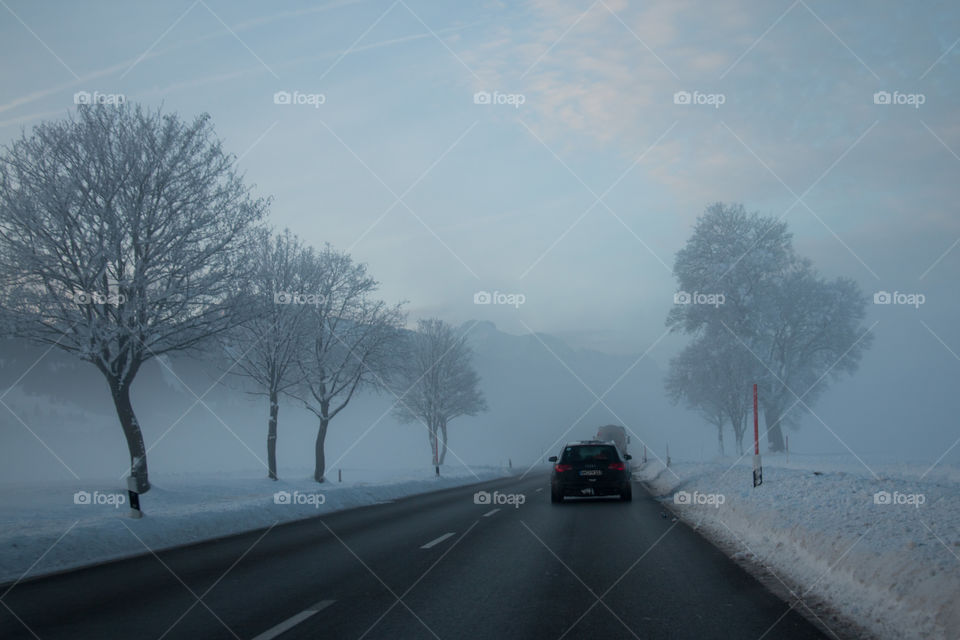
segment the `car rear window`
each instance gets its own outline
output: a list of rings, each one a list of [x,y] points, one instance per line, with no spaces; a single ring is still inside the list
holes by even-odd
[[[561,458],[561,462],[567,463],[602,462],[619,461],[619,457],[616,451],[616,448],[610,445],[585,445],[581,446],[572,446],[566,447]]]

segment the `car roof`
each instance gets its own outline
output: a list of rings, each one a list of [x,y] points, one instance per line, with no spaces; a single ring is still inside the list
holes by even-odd
[[[595,439],[591,440],[587,440],[568,442],[565,447],[577,446],[594,445],[608,445],[612,443],[612,441],[598,440]]]

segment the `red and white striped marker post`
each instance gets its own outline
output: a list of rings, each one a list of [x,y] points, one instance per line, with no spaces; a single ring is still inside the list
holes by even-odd
[[[758,414],[758,397],[757,384],[753,384],[753,403],[754,425],[754,448],[755,450],[753,458],[753,486],[756,487],[762,484],[762,471],[761,458],[759,452]]]

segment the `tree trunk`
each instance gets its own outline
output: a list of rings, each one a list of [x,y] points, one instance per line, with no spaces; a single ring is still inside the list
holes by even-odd
[[[277,472],[276,451],[278,407],[278,395],[276,390],[271,390],[269,395],[270,405],[270,413],[268,425],[267,450],[268,464],[268,476],[270,480],[278,480]]]
[[[437,466],[439,463],[438,436],[437,427],[434,421],[430,420],[428,424],[428,435],[431,449],[432,461],[432,466]]]
[[[743,452],[743,440],[746,428],[746,423],[744,417],[733,414],[730,417],[734,431],[736,444],[737,454],[742,456]]]
[[[764,413],[765,423],[767,427],[766,435],[768,442],[769,451],[774,452],[780,452],[784,451],[784,440],[781,425],[779,411],[769,412],[765,410]]]
[[[131,463],[130,475],[136,479],[138,493],[146,493],[150,488],[147,465],[146,449],[142,434],[130,400],[130,382],[122,384],[114,380],[109,380],[110,390],[121,425],[127,442]]]
[[[444,464],[445,458],[447,451],[447,426],[446,421],[442,421],[440,424],[442,440],[442,448],[440,451],[439,462],[440,466]]]
[[[324,447],[325,439],[329,422],[329,418],[321,417],[315,447],[315,466],[314,479],[318,482],[324,482],[325,466],[325,456]]]

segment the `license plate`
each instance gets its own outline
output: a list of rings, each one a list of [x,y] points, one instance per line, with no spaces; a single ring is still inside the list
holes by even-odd
[[[578,473],[582,476],[598,476],[603,474],[602,470],[582,470]]]
[[[582,489],[581,490],[581,495],[592,496],[594,495],[594,489],[592,488],[584,488]]]

